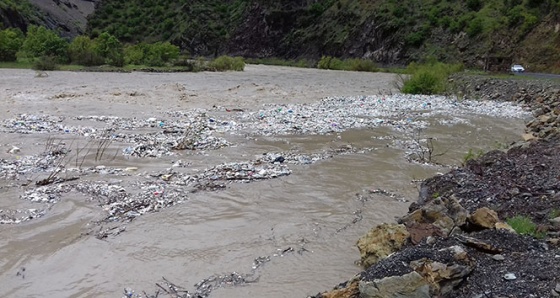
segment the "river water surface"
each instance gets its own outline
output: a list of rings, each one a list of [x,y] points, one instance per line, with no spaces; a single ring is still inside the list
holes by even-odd
[[[117,235],[99,239],[94,235],[105,212],[85,193],[74,191],[67,192],[40,217],[15,224],[0,224],[0,297],[123,297],[123,288],[154,294],[164,278],[194,293],[196,283],[211,277],[238,274],[246,280],[236,285],[222,284],[210,293],[210,297],[304,297],[328,289],[360,272],[356,240],[377,224],[389,222],[406,213],[408,206],[418,196],[418,181],[449,170],[460,163],[469,149],[488,151],[518,140],[523,127],[523,119],[467,115],[468,123],[449,125],[431,125],[422,132],[435,139],[435,153],[445,153],[435,158],[439,165],[409,162],[404,149],[395,145],[400,140],[411,140],[410,134],[387,127],[356,129],[322,135],[223,135],[233,146],[197,153],[178,151],[179,158],[189,163],[185,170],[202,169],[227,162],[248,160],[264,153],[294,151],[303,154],[325,152],[348,144],[358,149],[311,163],[290,165],[291,175],[248,183],[229,183],[225,189],[187,193],[182,203],[140,216],[123,225],[127,230]],[[244,73],[159,74],[101,74],[56,72],[45,78],[35,78],[32,71],[3,70],[0,91],[4,121],[23,113],[52,115],[70,117],[80,115],[102,115],[139,118],[160,117],[167,111],[222,106],[256,110],[261,103],[313,103],[328,95],[361,95],[391,93],[393,76],[386,74],[367,74],[253,66],[248,66]],[[81,176],[80,180],[102,180],[134,188],[135,182],[150,173],[166,170],[178,159],[177,155],[154,158],[134,158],[119,154],[126,145],[111,143],[104,158],[93,158],[93,152],[81,165],[120,168],[135,167],[135,174],[126,176],[97,173]],[[50,140],[88,144],[83,136],[76,137],[57,133],[12,133],[6,125],[0,136],[0,159],[13,160],[42,152]],[[27,179],[37,181],[39,173],[0,181],[0,210],[30,209],[33,204],[19,198],[24,192],[37,186],[26,183]],[[8,153],[15,145],[22,151]],[[259,257],[264,261],[261,265],[253,262]]]

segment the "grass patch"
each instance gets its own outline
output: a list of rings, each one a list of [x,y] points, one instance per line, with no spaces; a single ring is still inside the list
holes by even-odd
[[[56,58],[51,56],[42,56],[36,61],[34,63],[32,68],[35,70],[46,71],[58,70],[60,68],[59,67],[56,61]]]
[[[307,68],[313,68],[317,65],[314,61],[306,59],[292,60],[288,60],[277,58],[250,58],[245,61],[250,64],[259,64],[266,65],[285,66],[292,67]]]
[[[224,56],[228,58],[219,58],[213,61],[207,61],[203,59],[195,60],[185,60],[178,63],[168,63],[164,66],[153,66],[132,64],[128,64],[121,67],[108,65],[90,66],[75,64],[60,64],[56,63],[56,59],[49,57],[45,57],[38,59],[23,59],[16,62],[0,62],[0,68],[21,69],[50,70],[73,71],[100,72],[130,72],[134,71],[149,72],[197,72],[206,70],[209,71],[226,71],[230,70],[243,71],[245,64],[242,58],[233,58]]]
[[[550,219],[554,219],[555,218],[560,217],[560,209],[552,209],[550,212],[549,217]]]
[[[423,64],[411,63],[407,68],[408,76],[403,75],[399,75],[396,86],[400,91],[406,94],[424,94],[428,95],[437,94],[444,94],[449,88],[448,77],[452,74],[463,70],[463,64],[447,64],[439,62],[430,62],[432,63]]]
[[[483,151],[479,149],[478,151],[472,150],[474,149],[469,149],[469,151],[463,156],[462,165],[465,166],[469,160],[477,159],[477,158],[481,157],[484,153]]]
[[[359,59],[355,58],[343,60],[335,57],[327,56],[323,56],[316,66],[320,69],[327,69],[336,70],[355,71],[376,72],[380,70],[375,63],[371,60],[363,59]]]
[[[0,68],[22,69],[32,69],[33,67],[33,62],[28,61],[22,62],[17,62],[13,61],[15,62],[0,62]]]
[[[533,222],[531,218],[524,216],[519,215],[514,217],[510,218],[506,221],[518,234],[523,235],[528,235],[532,236],[536,238],[544,238],[545,233],[537,231],[537,225]]]
[[[59,65],[59,70],[66,71],[81,71],[86,69],[87,67],[81,65],[69,64]]]

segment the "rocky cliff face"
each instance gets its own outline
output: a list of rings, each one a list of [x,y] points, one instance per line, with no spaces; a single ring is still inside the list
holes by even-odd
[[[53,29],[56,28],[64,35],[69,36],[75,36],[85,33],[87,22],[87,16],[94,12],[95,4],[100,0],[30,0],[30,2],[40,10],[45,17],[44,19],[46,27]]]
[[[472,10],[446,0],[442,4],[424,3],[414,8],[415,3],[404,1],[401,6],[392,6],[391,1],[360,2],[356,1],[327,1],[322,5],[290,0],[291,5],[272,5],[264,1],[250,1],[240,23],[229,35],[227,53],[253,57],[273,57],[317,59],[324,55],[370,59],[383,64],[406,64],[410,62],[434,58],[442,61],[463,63],[467,66],[494,71],[507,71],[512,63],[522,63],[530,71],[551,71],[560,69],[560,34],[560,21],[553,8],[539,7],[526,7],[523,13],[520,6],[512,8],[498,7],[502,4],[490,3],[483,9]],[[493,11],[489,16],[487,11]]]
[[[384,64],[391,64],[404,63],[408,56],[406,52],[405,45],[395,32],[387,29],[386,23],[379,19],[374,10],[368,12],[366,7],[358,7],[347,4],[333,4],[322,6],[309,6],[307,1],[292,1],[291,5],[285,5],[276,7],[256,1],[248,7],[240,24],[232,33],[226,51],[231,54],[252,57],[281,57],[290,59],[299,58],[317,59],[325,55],[339,57],[357,57],[374,60]]]
[[[94,12],[95,5],[101,0],[29,0],[27,1],[21,1],[17,6],[8,6],[5,8],[0,7],[0,22],[6,27],[16,27],[25,32],[29,25],[40,25],[58,32],[65,37],[73,37],[85,33],[87,22],[87,17]]]

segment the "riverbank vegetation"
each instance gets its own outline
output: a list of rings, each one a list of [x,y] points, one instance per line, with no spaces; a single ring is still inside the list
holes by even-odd
[[[449,87],[448,78],[451,74],[463,71],[464,68],[462,64],[448,64],[435,61],[431,61],[423,64],[413,63],[409,64],[404,73],[406,74],[399,74],[396,84],[398,89],[405,94],[425,94],[429,95],[434,94],[444,94],[449,91]]]
[[[191,60],[187,53],[182,53],[178,47],[168,42],[158,42],[150,43],[142,42],[135,44],[124,44],[114,36],[105,31],[94,38],[86,36],[77,36],[70,42],[60,36],[55,32],[44,27],[31,25],[26,34],[16,28],[10,28],[0,31],[0,67],[31,68],[39,70],[56,70],[60,69],[69,70],[125,71],[136,70],[163,71],[243,71],[245,63],[242,57],[236,57],[222,56],[210,61],[203,59]]]
[[[323,56],[318,63],[317,66],[320,69],[343,70],[352,71],[360,71],[375,72],[379,70],[375,63],[372,60],[364,59],[351,58],[347,59],[340,59],[335,57],[329,56]]]

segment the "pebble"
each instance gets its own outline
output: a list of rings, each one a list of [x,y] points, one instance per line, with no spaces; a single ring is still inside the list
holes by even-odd
[[[511,273],[508,273],[504,275],[503,278],[507,280],[515,280],[517,278],[515,274]]]
[[[13,146],[12,147],[8,152],[9,154],[13,154],[20,153],[21,151],[21,149],[19,147]]]
[[[500,254],[497,254],[492,257],[492,258],[497,261],[501,261],[505,260],[505,257],[504,256]]]

